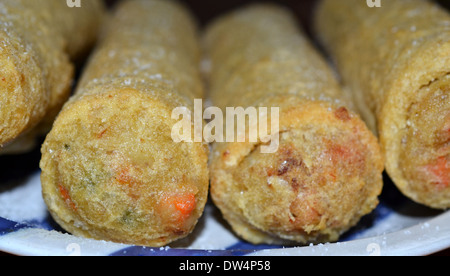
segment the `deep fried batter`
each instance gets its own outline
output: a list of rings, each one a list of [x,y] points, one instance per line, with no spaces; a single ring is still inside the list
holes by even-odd
[[[70,60],[87,51],[95,42],[102,20],[104,11],[102,1],[98,0],[86,1],[82,8],[71,9],[67,6],[66,1],[56,0],[5,0],[0,3],[0,147],[0,153],[7,153],[1,149],[14,141],[21,135],[30,135],[26,137],[21,137],[21,145],[14,148],[8,149],[8,153],[17,152],[26,150],[27,143],[32,145],[34,134],[39,132],[31,129],[47,118],[52,121],[64,103],[68,99],[73,79],[73,66]]]
[[[207,199],[209,181],[207,164],[208,148],[201,143],[176,143],[172,140],[171,131],[176,121],[171,118],[172,110],[180,105],[191,109],[194,97],[203,97],[203,86],[199,69],[200,52],[195,24],[185,9],[171,1],[143,0],[124,1],[118,8],[110,23],[98,49],[91,59],[75,95],[65,106],[56,121],[42,148],[42,183],[44,198],[54,219],[66,230],[80,236],[146,246],[161,246],[188,235],[193,229],[202,213]]]
[[[205,40],[206,47],[211,64],[211,71],[209,75],[210,95],[213,104],[223,108],[230,106],[280,107],[280,143],[278,151],[273,154],[265,154],[260,150],[264,143],[215,143],[211,159],[211,193],[214,201],[238,235],[253,243],[303,243],[336,241],[340,235],[358,222],[361,217],[371,212],[377,205],[382,186],[381,174],[383,169],[380,150],[375,137],[352,109],[351,102],[340,88],[331,70],[298,28],[291,14],[283,9],[273,6],[256,5],[248,7],[221,18],[208,29]]]
[[[431,1],[411,0],[384,1],[381,8],[368,8],[365,1],[353,0],[336,1],[332,0],[324,0],[320,6],[316,17],[317,33],[334,60],[345,85],[349,87],[365,120],[379,135],[388,173],[398,187],[404,194],[417,202],[436,208],[444,209],[450,207],[450,134],[450,16],[446,11]]]

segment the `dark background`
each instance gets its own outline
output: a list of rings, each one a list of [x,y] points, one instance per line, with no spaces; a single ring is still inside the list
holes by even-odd
[[[297,17],[299,22],[306,30],[308,34],[312,34],[311,29],[311,22],[314,11],[314,8],[320,0],[274,0],[270,1],[252,0],[178,0],[189,7],[202,26],[204,26],[220,15],[245,5],[253,3],[277,3],[290,9]],[[450,9],[450,0],[435,0],[448,9]],[[114,7],[115,4],[122,0],[105,0],[110,7]],[[393,1],[391,0],[381,0],[384,1]],[[362,1],[366,0],[359,0]]]
[[[315,0],[278,0],[268,1],[246,0],[178,0],[189,7],[200,23],[203,26],[221,14],[231,11],[243,5],[254,3],[277,3],[290,8],[298,17],[303,22],[310,21],[312,8],[319,1]],[[121,0],[105,0],[109,6],[113,6]],[[384,0],[389,1],[391,0]]]
[[[215,18],[225,13],[229,12],[242,6],[253,3],[277,3],[290,9],[297,18],[299,23],[313,39],[314,37],[312,27],[312,18],[314,13],[314,9],[319,0],[278,0],[268,1],[246,0],[178,0],[184,3],[191,11],[197,19],[202,28]],[[1,183],[6,183],[14,179],[27,176],[39,169],[40,153],[40,149],[27,154],[14,156],[0,156],[0,192],[4,189],[8,189]],[[111,9],[121,0],[104,0]],[[448,9],[450,9],[450,0],[436,0]],[[443,256],[450,256],[450,250],[436,254]],[[8,255],[0,252],[0,256]],[[384,1],[393,1],[391,0],[381,0]]]

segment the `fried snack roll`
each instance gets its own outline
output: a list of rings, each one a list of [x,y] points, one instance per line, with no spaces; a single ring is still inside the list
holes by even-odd
[[[47,116],[54,118],[68,97],[73,80],[74,70],[70,60],[87,51],[95,41],[105,11],[101,0],[86,1],[81,8],[69,8],[65,0],[2,0],[0,4],[0,146],[0,150],[21,135],[29,131]]]
[[[450,32],[450,15],[434,3],[428,1],[408,0],[382,1],[382,8],[368,8],[365,1],[353,0],[336,1],[326,0],[321,3],[316,16],[317,31],[323,44],[332,56],[345,84],[354,95],[359,109],[372,129],[378,132],[388,174],[403,193],[415,201],[436,208],[450,208],[450,202]]]
[[[209,184],[209,176],[207,164],[208,148],[201,143],[176,143],[172,140],[171,131],[177,120],[171,119],[172,109],[182,106],[191,108],[194,97],[201,98],[203,94],[203,84],[199,70],[200,50],[195,24],[186,10],[172,1],[135,0],[122,2],[117,9],[96,51],[91,59],[74,96],[68,101],[59,115],[43,146],[41,163],[43,196],[53,217],[65,229],[75,235],[124,243],[148,246],[161,246],[188,235],[193,229],[202,213],[207,199]]]
[[[350,110],[351,104],[340,88],[331,70],[298,28],[295,20],[289,12],[277,6],[255,5],[236,11],[219,19],[208,28],[205,38],[205,45],[211,65],[208,79],[212,104],[221,107],[279,107],[279,147],[276,153],[262,153],[261,148],[264,144],[260,135],[257,143],[214,143],[210,164],[212,199],[237,234],[251,243],[282,244],[336,241],[340,235],[358,222],[361,217],[369,213],[377,206],[382,187],[382,173],[383,167],[380,150],[376,139],[357,114]]]

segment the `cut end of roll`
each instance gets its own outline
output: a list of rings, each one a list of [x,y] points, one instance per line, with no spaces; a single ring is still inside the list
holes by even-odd
[[[56,121],[42,148],[43,157],[41,162],[43,195],[52,215],[59,224],[69,232],[85,237],[146,246],[161,246],[186,236],[192,231],[202,213],[207,199],[208,187],[207,150],[201,143],[173,143],[171,136],[171,128],[173,124],[168,107],[145,94],[133,89],[120,89],[106,93],[82,97],[66,106]]]
[[[0,39],[2,46],[0,50],[0,147],[4,147],[29,129],[37,124],[44,116],[49,103],[49,91],[45,90],[44,74],[38,64],[32,52],[19,42],[9,38],[10,33],[0,30]]]
[[[374,137],[357,115],[342,107],[334,107],[316,102],[282,112],[279,150],[273,154],[263,154],[259,149],[262,144],[252,145],[250,149],[234,144],[218,146],[219,154],[213,158],[211,188],[212,197],[236,232],[246,240],[256,244],[263,243],[281,244],[337,241],[340,235],[358,222],[361,217],[369,213],[377,206],[382,187],[381,175],[383,170],[380,150]],[[226,161],[231,159],[238,161],[233,164]]]
[[[421,88],[418,94],[419,99],[410,106],[407,122],[407,129],[402,140],[402,155],[400,159],[400,163],[404,178],[407,180],[405,184],[398,187],[408,196],[419,203],[425,204],[433,208],[444,209],[450,208],[450,97],[450,75],[446,75]]]
[[[28,114],[27,105],[32,103],[28,103],[25,93],[26,86],[24,74],[18,70],[12,58],[6,49],[0,49],[0,119],[0,145],[4,145],[12,140],[20,134],[27,126],[31,114]]]

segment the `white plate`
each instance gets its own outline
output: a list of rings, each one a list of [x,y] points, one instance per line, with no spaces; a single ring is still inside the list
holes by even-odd
[[[427,255],[450,247],[450,212],[441,212],[418,205],[402,196],[392,184],[387,180],[378,208],[371,214],[367,216],[353,229],[343,236],[340,242],[299,247],[285,248],[270,246],[255,246],[239,240],[232,232],[226,222],[221,219],[220,212],[209,202],[194,232],[186,238],[165,247],[157,248],[148,248],[87,239],[75,237],[62,231],[51,218],[41,197],[40,172],[35,171],[21,180],[3,183],[0,175],[0,250],[19,255],[144,255],[155,256],[167,255],[186,256],[228,256],[255,255],[259,256],[288,255]]]

